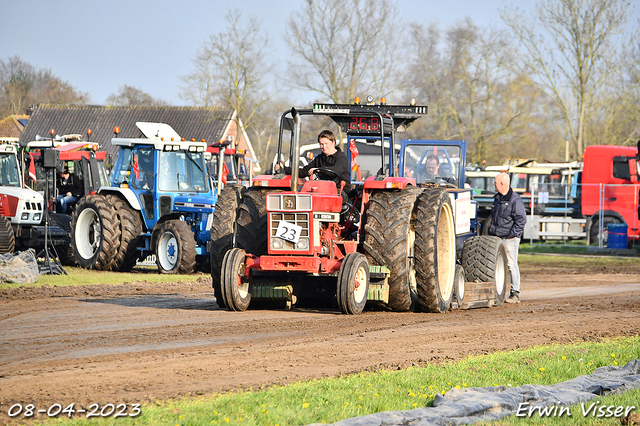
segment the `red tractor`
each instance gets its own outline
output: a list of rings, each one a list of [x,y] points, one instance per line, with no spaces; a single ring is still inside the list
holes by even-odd
[[[246,310],[251,302],[284,301],[289,306],[307,301],[317,304],[323,297],[346,314],[360,314],[368,301],[396,311],[416,309],[432,312],[444,312],[451,308],[456,270],[456,237],[453,208],[446,188],[438,186],[418,187],[412,177],[397,177],[394,136],[428,111],[426,106],[382,105],[338,105],[316,104],[313,109],[286,111],[282,117],[277,159],[285,151],[287,131],[291,133],[289,152],[290,165],[299,158],[301,115],[322,115],[332,117],[349,139],[357,137],[380,145],[380,169],[363,181],[354,182],[346,207],[333,181],[311,180],[304,182],[299,179],[297,166],[292,168],[292,175],[258,175],[251,186],[225,208],[216,208],[214,224],[225,218],[233,224],[224,235],[213,235],[210,248],[214,291],[219,305],[238,311]]]

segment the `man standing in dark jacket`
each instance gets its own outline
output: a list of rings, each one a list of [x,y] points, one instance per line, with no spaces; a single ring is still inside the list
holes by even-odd
[[[508,267],[511,275],[511,289],[509,297],[504,301],[507,303],[519,303],[520,283],[520,274],[517,261],[519,246],[526,222],[526,211],[521,197],[510,188],[510,182],[508,173],[500,173],[495,178],[495,185],[497,192],[494,197],[494,202],[491,215],[491,221],[488,231],[489,235],[493,235],[502,238],[506,250]]]

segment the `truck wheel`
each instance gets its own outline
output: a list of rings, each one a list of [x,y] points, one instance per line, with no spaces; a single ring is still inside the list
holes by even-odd
[[[90,195],[80,199],[72,216],[71,229],[71,243],[73,247],[75,259],[79,266],[86,269],[107,270],[111,265],[118,251],[118,246],[120,239],[120,228],[117,224],[117,216],[114,208],[103,195]]]
[[[212,226],[210,230],[210,241],[208,244],[207,249],[210,255],[210,268],[212,279],[212,284],[216,301],[220,308],[225,308],[221,291],[220,282],[220,277],[222,269],[222,263],[225,253],[233,247],[233,240],[235,229],[235,225],[241,198],[241,186],[228,184],[230,185],[225,186],[218,196],[216,203],[212,221]]]
[[[415,206],[417,197],[421,194],[421,189],[408,185],[403,191],[378,191],[373,193],[370,199],[365,219],[364,252],[370,264],[386,266],[390,269],[389,284],[389,299],[388,306],[394,311],[406,311],[412,308],[412,296],[416,291],[415,258],[414,254],[415,228]]]
[[[251,300],[250,285],[249,280],[244,277],[246,253],[243,249],[233,248],[225,254],[222,265],[221,286],[224,302],[229,310],[238,311],[245,311],[248,307]]]
[[[50,213],[50,220],[49,222],[51,227],[58,227],[64,230],[67,234],[62,244],[56,244],[55,249],[61,264],[65,266],[75,266],[76,264],[73,248],[71,242],[71,217],[65,214],[54,213]]]
[[[135,266],[140,254],[137,249],[140,237],[142,233],[142,220],[140,212],[130,207],[128,203],[117,196],[111,194],[107,196],[108,203],[115,207],[117,218],[121,233],[118,250],[115,258],[110,270],[128,272]]]
[[[177,219],[171,219],[156,225],[153,234],[152,239],[155,243],[156,264],[160,273],[169,274],[190,274],[194,272],[196,263],[195,238],[192,231],[188,224],[181,220]]]
[[[248,253],[256,255],[261,255],[267,253],[267,219],[266,202],[265,198],[268,193],[272,193],[281,192],[281,189],[269,188],[259,188],[251,187],[244,192],[237,216],[236,246],[243,249]]]
[[[448,192],[443,188],[426,188],[417,201],[416,225],[415,260],[418,305],[422,311],[444,313],[450,309],[453,296],[453,290],[456,261],[456,241],[453,211]]]
[[[11,253],[15,252],[15,236],[13,228],[10,221],[4,216],[0,216],[0,254]]]
[[[504,301],[511,288],[511,281],[507,261],[506,251],[501,239],[494,236],[475,236],[467,239],[464,245],[462,255],[462,263],[466,276],[466,281],[471,282],[477,281],[482,282],[495,281],[495,305],[500,306]]]
[[[461,265],[456,265],[455,273],[454,277],[453,294],[453,300],[457,303],[459,308],[464,302],[465,292],[465,285],[466,279],[464,269]]]
[[[354,252],[346,255],[342,262],[337,279],[337,297],[338,305],[343,313],[352,315],[361,313],[365,306],[367,299],[369,280],[369,266],[366,257],[360,253]]]
[[[589,232],[590,234],[590,245],[599,245],[599,236],[602,236],[603,245],[605,248],[608,244],[608,224],[623,223],[612,216],[604,216],[602,222],[602,233],[600,233],[600,223],[599,219],[594,220],[591,224]]]

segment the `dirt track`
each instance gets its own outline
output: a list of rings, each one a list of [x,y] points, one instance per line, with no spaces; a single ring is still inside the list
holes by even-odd
[[[236,389],[257,388],[273,384],[383,368],[392,369],[456,359],[472,354],[483,354],[539,344],[558,343],[640,334],[640,277],[633,271],[617,274],[523,274],[523,304],[437,314],[367,312],[358,316],[346,316],[330,310],[254,311],[235,313],[217,309],[207,277],[192,283],[160,284],[138,283],[113,286],[0,290],[0,424],[7,421],[6,411],[14,403],[32,403],[45,408],[51,404],[127,403]]]

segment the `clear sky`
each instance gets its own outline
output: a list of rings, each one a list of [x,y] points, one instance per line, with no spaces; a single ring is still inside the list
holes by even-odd
[[[286,24],[292,12],[301,9],[303,0],[237,0],[230,2],[215,0],[150,1],[138,0],[85,1],[71,0],[22,0],[2,2],[2,25],[0,29],[0,58],[6,60],[15,55],[37,68],[50,69],[55,75],[68,82],[78,90],[89,93],[94,104],[102,104],[109,95],[118,91],[119,86],[130,85],[174,105],[185,104],[178,96],[181,84],[180,77],[192,71],[191,60],[210,33],[217,33],[228,26],[224,16],[230,6],[242,9],[243,17],[255,16],[262,20],[261,28],[267,31],[275,55],[285,64],[287,52],[283,39]],[[478,25],[501,24],[499,10],[506,6],[513,7],[510,0],[397,0],[402,21],[428,24],[437,22],[442,30],[468,15]],[[522,10],[533,11],[536,0],[516,0],[515,4]]]

